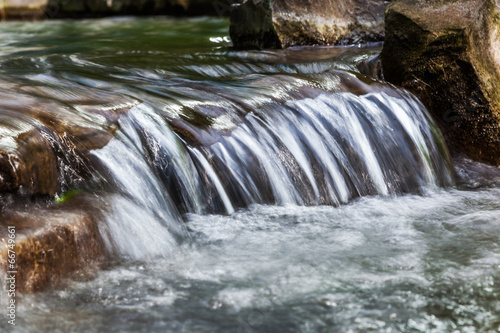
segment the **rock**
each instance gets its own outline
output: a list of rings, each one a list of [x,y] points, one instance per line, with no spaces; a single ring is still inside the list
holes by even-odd
[[[0,12],[2,19],[8,18],[31,17],[35,18],[43,15],[48,4],[50,0],[2,0],[0,3]]]
[[[289,1],[281,0],[246,0],[241,4],[234,4],[230,15],[231,21],[230,34],[235,47],[240,49],[253,48],[283,48],[300,45],[320,45],[349,44],[380,40],[383,39],[383,23],[385,3],[381,0],[293,0]]]
[[[403,87],[416,94],[429,109],[440,126],[452,151],[465,153],[474,159],[500,165],[500,11],[494,0],[446,1],[442,0],[422,1],[399,0],[391,4],[386,10],[386,38],[382,54],[382,62],[385,79]]]
[[[359,72],[364,75],[371,77],[375,79],[382,80],[384,79],[383,75],[382,66],[380,55],[380,54],[373,56],[369,59],[359,62],[356,66]]]
[[[67,87],[19,86],[0,82],[2,89],[0,93],[0,193],[7,192],[28,196],[41,195],[50,196],[74,186],[87,185],[94,175],[90,151],[104,147],[112,138],[118,126],[117,122],[120,114],[127,111],[140,102],[129,97],[101,92],[89,88]]]
[[[32,195],[38,194],[47,195],[55,195],[59,188],[57,160],[48,141],[42,136],[38,130],[27,124],[15,123],[15,128],[2,126],[1,131],[10,133],[0,138],[0,192],[9,191],[14,191],[20,189],[25,193]]]
[[[238,0],[65,0],[61,1],[53,0],[5,0],[5,5],[0,0],[0,14],[2,18],[45,19],[70,17],[74,18],[91,17],[99,17],[115,15],[208,15],[229,16],[229,6]]]
[[[0,212],[0,243],[3,243],[0,252],[0,273],[10,271],[8,261],[8,243],[9,237],[8,226],[15,227],[15,246],[14,250],[16,254],[15,266],[16,276],[16,292],[27,293],[36,292],[59,285],[62,280],[82,274],[86,275],[103,266],[109,261],[109,254],[98,229],[97,218],[89,212],[95,212],[96,203],[80,197],[78,206],[71,204],[46,208],[34,208],[12,212]]]

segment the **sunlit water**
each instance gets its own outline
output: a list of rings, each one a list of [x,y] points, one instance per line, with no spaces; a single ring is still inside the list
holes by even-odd
[[[356,61],[370,58],[378,49],[317,48],[299,50],[238,52],[228,50],[227,21],[215,19],[178,20],[121,18],[78,22],[10,23],[2,26],[0,49],[0,75],[7,99],[0,101],[2,118],[9,127],[16,98],[35,98],[37,102],[64,105],[68,122],[107,130],[110,120],[118,127],[107,146],[90,152],[96,165],[88,166],[95,177],[84,182],[71,158],[60,158],[61,170],[68,170],[61,181],[61,192],[77,186],[106,203],[100,230],[116,261],[108,270],[96,272],[94,278],[69,281],[56,290],[18,297],[18,320],[15,328],[0,320],[0,328],[17,332],[495,332],[500,329],[500,170],[462,159],[455,160],[452,172],[438,132],[420,103],[406,93],[356,74]],[[64,147],[63,130],[34,122],[30,115],[20,119],[44,133],[49,129],[58,143]],[[110,111],[126,106],[129,112],[118,117],[110,116]]]

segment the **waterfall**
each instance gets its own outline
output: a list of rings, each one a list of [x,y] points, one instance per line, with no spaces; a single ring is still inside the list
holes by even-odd
[[[268,102],[248,113],[236,127],[220,136],[211,144],[188,143],[170,127],[161,112],[146,103],[138,104],[120,118],[120,129],[110,143],[102,149],[92,152],[108,170],[105,176],[115,189],[102,233],[110,249],[122,255],[137,259],[159,255],[167,256],[186,235],[181,216],[186,213],[231,214],[237,209],[254,204],[299,205],[339,205],[360,196],[373,195],[390,196],[411,192],[421,192],[424,188],[450,185],[453,181],[447,154],[435,125],[420,102],[403,91],[395,91],[390,95],[380,91],[363,95],[325,92],[315,97],[294,98],[283,103]]]

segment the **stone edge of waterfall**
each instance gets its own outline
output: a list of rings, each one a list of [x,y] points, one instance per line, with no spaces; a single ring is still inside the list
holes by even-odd
[[[93,267],[103,267],[116,255],[136,260],[160,256],[168,257],[176,247],[176,238],[172,234],[182,234],[182,230],[176,230],[177,226],[181,226],[181,218],[176,209],[166,204],[162,205],[158,203],[167,193],[165,188],[154,182],[154,172],[146,161],[140,158],[135,161],[143,150],[138,130],[147,131],[151,134],[156,133],[156,139],[167,147],[178,147],[178,139],[163,119],[144,103],[132,108],[120,121],[121,129],[114,134],[118,137],[112,140],[104,147],[93,151],[93,155],[100,158],[104,165],[112,165],[111,171],[121,176],[114,179],[127,199],[120,207],[115,207],[111,201],[84,193],[80,193],[62,203],[45,208],[30,207],[11,212],[3,213],[2,217],[10,226],[14,225],[19,230],[17,248],[20,286],[19,291],[34,292],[58,285],[61,281],[80,272],[85,273]],[[314,99],[306,99],[298,102],[306,115],[312,112],[306,106],[330,109],[330,104],[336,102],[342,105],[351,101],[359,104],[363,101],[371,104],[376,96],[368,94],[365,99],[355,96],[341,96],[339,100],[330,100],[327,95],[321,95]],[[259,145],[254,139],[255,146],[265,150],[264,142],[273,143],[274,139],[265,135],[264,129],[272,131],[253,115],[244,125],[236,137],[244,141],[243,135],[268,139]],[[301,205],[301,201],[295,201],[290,198],[279,188],[272,188],[279,199],[276,203]],[[122,211],[134,217],[125,229],[119,232],[120,238],[118,242],[113,236],[117,234],[115,226],[126,224],[126,218],[119,216]],[[210,171],[208,176],[213,181],[216,177],[201,152],[195,154],[201,164]],[[142,189],[140,179],[131,176],[132,170],[142,170],[148,177]],[[8,253],[5,251],[0,254],[0,265],[8,272]],[[221,199],[228,214],[234,212],[235,208],[226,196]],[[273,169],[270,164],[267,168],[276,173],[275,178],[279,178],[279,172],[285,174],[284,168]],[[149,199],[142,201],[134,197],[135,192],[142,193]],[[157,245],[150,254],[146,249],[152,245],[154,238]],[[418,102],[408,99],[404,103],[413,101],[415,110],[420,110]],[[354,110],[341,108],[348,118]],[[347,194],[339,197],[343,203],[349,201]],[[215,185],[220,195],[222,185],[218,181]],[[153,226],[149,233],[145,232],[149,221]],[[130,199],[135,199],[142,205],[136,207]],[[183,155],[176,151],[170,151],[170,155]],[[388,194],[384,191],[376,191],[383,196]],[[267,147],[271,153],[275,152],[271,146]],[[109,214],[118,216],[109,220]],[[246,132],[253,128],[258,132]],[[141,224],[134,223],[141,218]],[[358,119],[355,123],[361,128]],[[319,126],[318,120],[314,120],[315,124]],[[158,202],[154,201],[152,197],[158,198]],[[132,214],[131,210],[141,214]],[[6,230],[7,224],[1,226]],[[282,118],[271,118],[276,121]],[[322,146],[321,152],[327,148]],[[390,97],[382,93],[385,98]],[[323,141],[318,137],[318,142]]]
[[[39,292],[54,287],[60,287],[66,279],[78,277],[91,277],[94,272],[107,266],[112,259],[107,250],[98,227],[100,219],[92,208],[99,204],[95,199],[84,195],[79,195],[66,203],[45,208],[31,208],[2,213],[2,219],[8,220],[8,226],[4,224],[0,225],[0,243],[4,244],[0,253],[0,277],[15,270],[16,284],[16,292],[25,293]],[[9,259],[12,254],[8,247],[8,227],[15,229],[15,265],[10,267]]]

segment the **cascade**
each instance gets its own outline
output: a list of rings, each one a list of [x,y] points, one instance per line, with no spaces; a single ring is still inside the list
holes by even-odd
[[[142,102],[120,117],[120,129],[108,146],[92,152],[108,170],[108,182],[114,184],[115,194],[103,232],[110,247],[119,253],[136,259],[157,255],[167,256],[177,241],[184,238],[182,213],[231,214],[237,209],[256,204],[301,205],[340,205],[358,197],[372,195],[393,196],[405,193],[421,193],[425,188],[451,185],[453,181],[445,149],[438,131],[421,103],[406,92],[394,90],[392,96],[380,91],[361,95],[345,92],[324,92],[314,97],[295,98],[282,103],[268,103],[247,114],[239,124],[210,145],[187,143],[168,124],[154,106]]]

